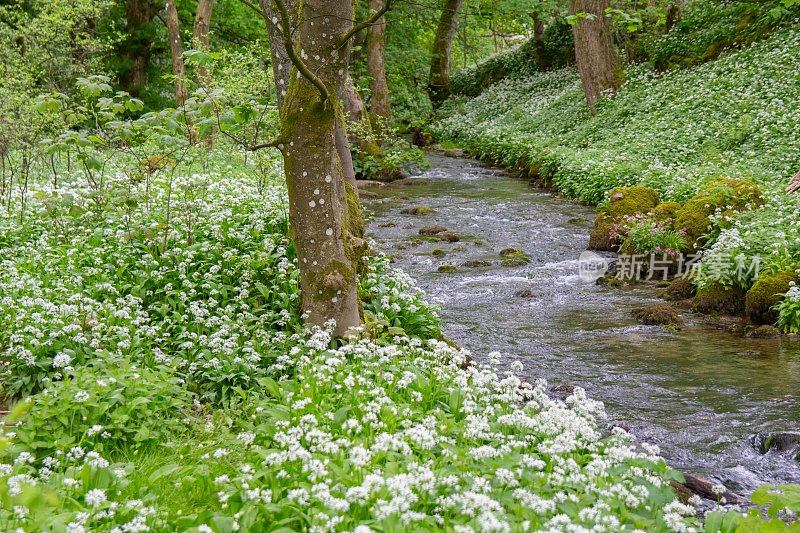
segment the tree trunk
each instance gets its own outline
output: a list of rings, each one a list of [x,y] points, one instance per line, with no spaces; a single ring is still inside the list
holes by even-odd
[[[612,38],[610,24],[605,12],[609,5],[608,0],[570,0],[569,10],[571,15],[585,13],[594,17],[579,17],[572,28],[575,44],[576,60],[587,103],[593,112],[599,98],[606,92],[614,93],[622,83],[624,74]]]
[[[209,35],[212,11],[215,0],[199,0],[194,22],[193,33],[193,46],[197,49],[206,52],[210,50],[210,44]],[[201,86],[206,87],[210,85],[210,75],[206,67],[200,66],[197,71],[198,76]]]
[[[289,56],[285,47],[283,46],[278,14],[272,4],[272,0],[259,0],[267,22],[268,38],[270,46],[270,50],[273,75],[275,85],[278,108],[281,109],[288,89],[290,71],[292,66]],[[296,10],[295,5],[298,0],[284,0],[284,4],[290,16],[291,27],[295,27],[296,23],[293,16]]]
[[[156,0],[125,0],[126,22],[126,40],[121,44],[120,53],[124,63],[124,69],[120,81],[122,87],[132,95],[139,96],[147,81],[147,69],[149,65],[151,53],[151,46],[155,37],[155,33],[152,23],[154,17],[163,7],[163,2]]]
[[[270,44],[271,61],[278,105],[279,110],[281,108],[288,88],[292,64],[286,49],[283,45],[279,24],[271,22],[278,20],[278,14],[270,0],[260,0],[261,7],[268,21],[268,36]],[[345,125],[342,121],[337,120],[335,136],[337,148],[343,167],[345,179],[351,184],[357,198],[356,180],[354,167]],[[296,0],[283,0],[290,17],[291,24],[294,28],[296,24],[294,15],[296,11]],[[346,81],[341,90],[340,99],[346,102],[348,88]],[[345,113],[348,109],[345,104]],[[358,237],[363,237],[363,232]]]
[[[428,84],[428,94],[435,108],[439,106],[450,96],[450,78],[452,42],[456,31],[458,13],[464,0],[445,0],[442,12],[437,28],[431,56],[431,65]]]
[[[340,336],[361,323],[357,291],[357,271],[363,249],[363,219],[356,189],[348,178],[343,152],[347,147],[342,122],[342,102],[349,63],[349,45],[340,46],[339,39],[352,28],[353,12],[351,3],[334,0],[304,0],[299,11],[295,0],[284,1],[291,16],[295,48],[303,51],[304,64],[324,83],[331,100],[323,103],[318,89],[304,76],[300,76],[280,38],[280,16],[271,0],[261,0],[268,21],[273,67],[280,107],[281,137],[285,143],[282,148],[289,198],[290,225],[296,246],[301,278],[302,306],[308,322],[321,326],[331,319],[336,321],[335,335]]]
[[[536,62],[540,69],[544,70],[548,68],[546,58],[546,53],[544,45],[544,32],[545,28],[544,23],[541,17],[538,13],[534,12],[530,14],[531,15],[534,28],[534,51],[533,51]]]
[[[385,67],[385,30],[386,26],[385,17],[371,25],[368,31],[367,42],[368,54],[367,67],[370,78],[371,110],[374,115],[382,118],[384,122],[388,121],[390,113],[390,102]],[[376,12],[383,8],[386,0],[369,0],[369,9]]]
[[[177,10],[176,0],[167,0],[166,5],[166,22],[170,44],[173,73],[176,79],[175,84],[177,108],[182,108],[186,102],[187,96],[187,91],[185,79],[185,67],[183,57],[183,48],[182,39],[180,33],[180,23]]]

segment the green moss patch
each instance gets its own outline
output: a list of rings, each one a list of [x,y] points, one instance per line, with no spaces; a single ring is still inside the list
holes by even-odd
[[[695,312],[707,314],[717,314],[740,315],[744,310],[744,290],[737,287],[727,287],[718,283],[713,283],[698,290],[697,294],[694,299],[692,308]]]
[[[797,277],[792,271],[773,275],[761,275],[748,291],[745,298],[745,309],[748,320],[755,324],[773,325],[777,320],[778,314],[774,307],[788,290],[791,282],[796,281]]]

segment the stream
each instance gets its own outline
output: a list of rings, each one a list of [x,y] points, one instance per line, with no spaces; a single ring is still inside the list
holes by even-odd
[[[550,386],[581,386],[590,396],[605,403],[610,422],[622,426],[643,441],[657,444],[671,466],[722,483],[734,491],[748,493],[762,483],[800,482],[800,462],[773,450],[763,455],[751,445],[751,436],[760,432],[800,430],[800,341],[786,338],[767,340],[749,339],[707,326],[701,319],[684,311],[685,327],[674,333],[660,326],[639,326],[630,314],[634,308],[659,300],[652,284],[627,290],[599,286],[578,276],[578,258],[585,249],[595,212],[474,161],[430,155],[431,169],[418,177],[385,187],[366,189],[364,202],[371,217],[367,230],[381,249],[395,258],[395,264],[413,276],[440,310],[445,333],[481,360],[492,350],[502,353],[501,368],[508,369],[515,359],[525,364],[520,376],[527,380],[547,379]],[[460,242],[429,242],[418,238],[420,227],[439,224],[463,237]],[[500,267],[499,251],[512,246],[528,254],[530,263],[519,267]],[[402,214],[400,210],[412,206],[429,206],[434,212],[422,215]],[[494,265],[473,268],[459,266],[470,260],[490,260]],[[441,264],[458,265],[456,272],[436,272]],[[443,258],[432,254],[435,249],[445,252]]]

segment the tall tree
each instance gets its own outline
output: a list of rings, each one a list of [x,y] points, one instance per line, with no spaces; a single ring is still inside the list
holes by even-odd
[[[267,146],[277,146],[282,152],[289,196],[289,216],[301,274],[302,307],[310,323],[322,325],[333,318],[336,322],[335,334],[341,335],[361,323],[357,291],[357,271],[363,247],[363,223],[357,191],[346,172],[341,143],[346,147],[343,122],[342,97],[345,93],[350,54],[350,42],[354,34],[376,21],[384,12],[377,12],[368,21],[353,27],[353,4],[339,0],[260,0],[268,26],[274,73],[279,100],[280,130],[278,137]]]
[[[123,60],[123,73],[120,81],[123,88],[128,92],[134,95],[139,95],[147,82],[147,69],[149,65],[151,54],[151,48],[155,35],[153,20],[156,15],[164,6],[163,0],[125,0],[126,26],[126,38],[121,45],[120,54]]]
[[[186,100],[188,91],[186,86],[185,67],[183,56],[183,45],[180,30],[180,22],[177,10],[176,0],[166,0],[166,22],[170,46],[173,71],[175,78],[176,102],[178,107],[183,107]]]
[[[215,0],[199,0],[195,16],[193,31],[193,47],[199,50],[206,52],[210,50],[210,28],[212,12]],[[197,74],[201,84],[204,86],[210,85],[210,77],[208,69],[204,66],[198,68]]]
[[[370,79],[370,89],[371,95],[370,106],[373,114],[387,121],[390,115],[390,101],[385,66],[385,33],[386,25],[385,16],[369,27],[367,39],[368,54],[367,59],[367,68]],[[369,0],[369,7],[371,11],[377,12],[383,9],[386,0]]]
[[[576,60],[587,104],[594,111],[596,103],[602,94],[606,92],[615,93],[623,81],[624,75],[617,52],[614,46],[609,19],[606,15],[606,10],[609,6],[608,0],[570,0],[569,13],[573,20],[572,30],[574,38]]]
[[[428,83],[428,94],[435,108],[440,105],[450,96],[450,79],[452,43],[457,27],[458,14],[463,4],[463,0],[444,0],[442,11],[437,28],[431,55],[431,65]]]

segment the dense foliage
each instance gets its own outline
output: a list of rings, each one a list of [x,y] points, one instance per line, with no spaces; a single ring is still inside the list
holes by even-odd
[[[3,529],[114,530],[262,531],[268,523],[294,528],[330,529],[469,526],[490,530],[599,524],[665,529],[692,522],[693,508],[677,503],[666,481],[675,477],[653,450],[636,452],[622,431],[605,438],[599,429],[603,407],[578,391],[565,403],[547,398],[541,384],[534,388],[487,366],[462,366],[467,354],[438,341],[438,319],[406,275],[391,270],[385,257],[371,258],[360,287],[368,316],[363,339],[336,344],[325,331],[304,329],[298,314],[297,267],[287,235],[284,193],[272,177],[265,183],[256,165],[230,162],[230,148],[217,152],[227,160],[196,154],[141,181],[121,162],[106,169],[107,196],[97,194],[80,171],[62,176],[58,188],[44,180],[31,189],[25,214],[17,201],[2,212],[1,340],[4,350],[3,392],[10,397],[25,396],[9,417],[19,424],[3,433],[7,463],[0,471]]]

